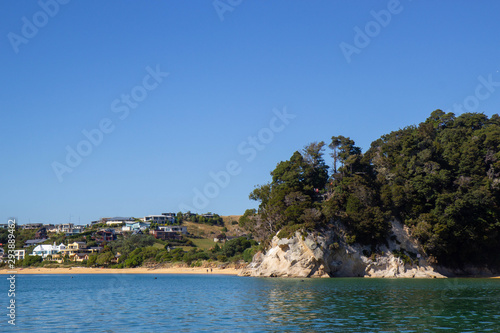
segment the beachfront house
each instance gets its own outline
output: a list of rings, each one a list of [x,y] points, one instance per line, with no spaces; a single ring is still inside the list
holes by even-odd
[[[53,245],[49,244],[37,245],[33,250],[33,252],[29,255],[34,256],[40,256],[44,259],[49,255],[53,256],[52,255],[60,253],[63,250],[67,247],[63,244],[57,245],[56,246],[55,241]]]
[[[14,250],[14,252],[13,253],[17,263],[19,261],[21,260],[24,260],[25,258],[25,250]]]
[[[89,259],[89,257],[87,253],[77,253],[73,255],[71,259],[72,261],[81,262]]]
[[[73,242],[75,243],[68,244],[65,249],[62,249],[61,252],[64,257],[64,255],[68,255],[71,257],[77,253],[82,252],[86,252],[87,250],[87,246],[85,242]]]

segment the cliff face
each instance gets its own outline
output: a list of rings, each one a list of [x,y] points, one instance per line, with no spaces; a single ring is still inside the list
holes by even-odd
[[[440,278],[444,276],[436,272],[427,261],[425,255],[417,242],[410,237],[407,229],[395,220],[392,224],[392,233],[386,245],[379,247],[376,254],[370,255],[370,247],[364,247],[358,244],[348,245],[345,241],[341,228],[304,236],[298,231],[293,237],[286,239],[273,238],[271,247],[264,255],[261,251],[255,255],[252,262],[241,272],[241,276],[284,277],[373,277]],[[396,257],[392,251],[396,251]]]

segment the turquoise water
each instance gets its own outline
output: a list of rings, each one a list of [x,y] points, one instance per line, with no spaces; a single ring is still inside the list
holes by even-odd
[[[0,289],[3,311],[0,331],[39,332],[405,332],[500,332],[500,279],[447,279],[443,280],[383,279],[279,279],[247,278],[228,276],[206,275],[18,275],[16,283],[16,329],[7,324],[8,285],[5,276],[1,277]]]

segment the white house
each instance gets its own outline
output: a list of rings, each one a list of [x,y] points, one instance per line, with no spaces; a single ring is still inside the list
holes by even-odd
[[[185,226],[160,226],[159,225],[158,230],[168,232],[179,232],[183,234],[187,234],[187,227]]]
[[[124,224],[128,222],[134,222],[135,219],[132,217],[113,217],[111,218],[105,218],[101,219],[101,221],[106,223],[106,225],[110,226],[115,225]]]
[[[144,222],[147,222],[161,224],[166,224],[170,222],[170,220],[167,216],[163,215],[148,215],[150,216],[145,216],[143,219]]]
[[[25,250],[14,250],[14,254],[13,252],[15,259],[16,257],[16,261],[19,261],[24,259],[25,257]]]
[[[48,244],[40,245],[36,246],[33,251],[30,255],[33,256],[40,256],[45,259],[48,255],[52,255],[60,252],[65,249],[67,247],[63,244],[57,245],[56,246],[55,241],[53,245]]]

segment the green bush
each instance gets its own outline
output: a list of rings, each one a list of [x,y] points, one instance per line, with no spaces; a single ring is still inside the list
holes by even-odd
[[[288,238],[286,239],[293,237],[297,231],[304,228],[304,225],[302,224],[298,224],[294,225],[288,225],[282,228],[278,234],[277,237],[281,239],[284,238]]]
[[[37,266],[41,264],[43,259],[42,258],[41,256],[31,256],[29,255],[25,257],[25,259],[19,262],[19,266],[20,265],[24,266],[22,267]]]
[[[348,245],[352,245],[356,243],[356,235],[347,235],[345,238],[346,242]]]

